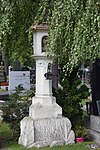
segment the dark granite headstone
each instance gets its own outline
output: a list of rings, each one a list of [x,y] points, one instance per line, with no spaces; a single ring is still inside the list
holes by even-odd
[[[0,53],[0,63],[2,60],[2,55]]]
[[[92,79],[92,99],[93,111],[93,115],[98,115],[99,113],[98,114],[97,102],[96,101],[100,100],[100,59],[96,59],[95,63],[93,64]]]
[[[5,82],[6,80],[6,75],[4,69],[4,61],[0,61],[0,82]]]
[[[20,61],[16,60],[13,64],[12,71],[20,71],[21,69],[21,65]]]

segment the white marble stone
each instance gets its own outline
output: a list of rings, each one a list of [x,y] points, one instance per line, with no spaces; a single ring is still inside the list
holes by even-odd
[[[52,96],[47,96],[41,95],[43,96],[36,96],[32,98],[32,105],[39,103],[42,105],[47,106],[53,106],[51,105],[56,103],[56,98],[51,95]]]
[[[74,144],[75,142],[75,135],[73,130],[70,130],[69,135],[67,135],[67,137],[65,141],[65,144]]]
[[[71,129],[71,124],[68,118],[51,118],[39,119],[33,120],[29,117],[26,117],[26,118],[22,120],[22,123],[23,127],[21,127],[21,134],[19,140],[19,144],[24,145],[24,146],[29,148],[34,147],[41,147],[51,145],[51,146],[55,145],[70,144],[74,143],[74,139],[75,137],[73,131]]]
[[[39,30],[36,31],[35,29],[33,36],[34,50],[34,54],[36,55],[40,55],[42,51],[41,42],[42,37],[44,36],[48,36],[48,31],[46,30],[44,31],[42,30],[43,31]]]
[[[26,117],[22,119],[20,125],[21,123],[20,129],[21,127],[21,134],[20,132],[19,142],[18,143],[26,147],[32,144],[33,142],[34,144],[34,123],[33,119],[30,118],[30,117]]]
[[[29,116],[34,119],[47,118],[58,117],[62,117],[62,109],[57,103],[53,103],[55,104],[48,106],[50,105],[41,105],[40,103],[36,103],[38,104],[31,105],[29,109]]]

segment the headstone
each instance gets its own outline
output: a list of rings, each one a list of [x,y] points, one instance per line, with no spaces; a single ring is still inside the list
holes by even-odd
[[[93,65],[92,78],[92,82],[91,80],[92,84],[92,103],[93,111],[93,115],[99,115],[96,101],[100,100],[100,59],[96,59],[95,63]]]
[[[10,68],[9,71],[9,89],[10,91],[14,91],[17,89],[15,88],[19,86],[21,89],[26,90],[30,90],[30,71],[10,71]]]
[[[58,65],[58,61],[57,58],[55,62],[54,60],[54,63],[52,65],[52,72],[53,76],[52,79],[53,87],[56,89],[58,89],[58,77],[59,79],[58,75],[59,77]]]
[[[20,71],[21,69],[21,64],[19,60],[16,60],[13,64],[12,70],[15,71]]]
[[[34,57],[36,61],[36,91],[35,95],[32,99],[32,103],[30,107],[29,108],[29,116],[24,118],[21,122],[21,133],[19,139],[19,144],[29,148],[33,147],[37,147],[50,146],[66,144],[71,144],[75,142],[75,137],[74,133],[71,129],[71,123],[69,119],[62,116],[62,108],[56,103],[56,99],[52,94],[52,78],[48,78],[44,75],[52,71],[51,65],[49,65],[53,62],[48,58],[46,52],[44,52],[41,42],[43,38],[48,36],[48,27],[46,23],[42,23],[44,24],[40,24],[33,27],[34,32],[33,37],[34,35],[33,41],[34,39]]]
[[[2,55],[0,53],[0,63],[2,60]]]
[[[100,117],[99,116],[91,115],[90,118],[90,133],[92,140],[100,144]]]
[[[5,82],[6,81],[6,77],[4,69],[4,61],[0,61],[0,82]]]

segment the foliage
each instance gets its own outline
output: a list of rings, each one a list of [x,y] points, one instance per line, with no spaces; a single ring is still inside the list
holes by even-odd
[[[19,124],[22,118],[23,118],[28,115],[28,110],[31,103],[30,98],[29,100],[31,93],[30,92],[26,94],[27,93],[22,93],[22,92],[18,90],[20,89],[16,89],[16,92],[11,94],[8,99],[7,99],[2,107],[3,115],[3,121],[4,121],[10,124],[10,126],[13,132],[13,136],[14,138],[18,138],[19,134]]]
[[[88,129],[87,129],[84,127],[80,125],[78,126],[76,126],[75,131],[75,136],[78,137],[82,137],[87,139],[89,137],[89,133]]]
[[[65,63],[63,69],[66,74],[72,71],[74,67],[78,66],[80,62],[87,60],[91,60],[91,61],[100,56],[99,42],[100,40],[100,14],[99,16],[100,10],[99,8],[100,4],[100,0],[73,0],[75,1],[70,0],[66,1],[67,0],[55,0],[57,1],[51,0],[16,0],[18,1],[12,0],[1,0],[0,3],[1,8],[0,9],[0,21],[1,19],[0,26],[0,51],[5,51],[5,55],[9,58],[11,63],[14,60],[18,59],[25,64],[30,64],[32,59],[30,59],[32,54],[32,38],[30,38],[30,34],[27,34],[30,32],[29,28],[32,24],[33,20],[35,22],[46,21],[48,22],[49,28],[48,49],[50,54],[55,57],[58,57],[60,63],[65,59]],[[28,39],[31,39],[29,42]]]
[[[41,6],[38,12],[37,19],[40,21],[48,21],[49,27],[49,35],[48,46],[49,54],[53,55],[55,57],[53,58],[58,57],[60,63],[61,62],[65,59],[65,63],[63,67],[65,74],[70,72],[76,67],[83,61],[90,60],[92,61],[96,59],[94,58],[100,57],[100,50],[99,46],[100,38],[100,10],[99,5],[100,7],[100,1],[98,0],[82,0],[55,0],[57,1],[49,0],[41,0]]]
[[[71,121],[73,125],[74,126],[80,122],[82,121],[82,117],[83,113],[81,102],[89,96],[89,92],[87,87],[84,85],[82,85],[78,90],[78,86],[81,82],[79,78],[77,76],[77,71],[75,68],[74,70],[70,75],[70,76],[66,78],[65,76],[65,79],[63,74],[60,75],[60,83],[62,87],[62,88],[57,90],[57,91],[54,92],[54,96],[55,95],[57,99],[57,103],[61,106],[63,111],[63,115],[69,118]]]
[[[33,58],[31,57],[33,53],[32,50],[32,39],[31,37],[29,42],[29,29],[34,19],[37,12],[39,0],[18,0],[17,1],[13,0],[1,0],[0,3],[0,49],[1,53],[3,51],[10,64],[11,65],[14,60],[19,60],[25,65],[31,65],[33,62]]]
[[[10,128],[9,124],[8,124],[4,122],[0,122],[0,145],[1,147],[4,143],[6,141],[10,139],[12,134],[12,130]]]

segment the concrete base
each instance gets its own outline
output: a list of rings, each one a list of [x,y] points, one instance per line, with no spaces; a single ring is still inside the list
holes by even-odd
[[[38,147],[51,146],[51,147],[55,145],[70,144],[74,143],[75,137],[74,133],[71,129],[71,124],[68,118],[61,118],[63,117],[53,118],[37,119],[35,120],[30,117],[25,117],[21,122],[21,133],[19,139],[19,144],[23,145],[24,146],[29,148],[34,147]]]
[[[92,140],[100,144],[100,116],[96,116],[92,115],[90,117],[90,133]]]

